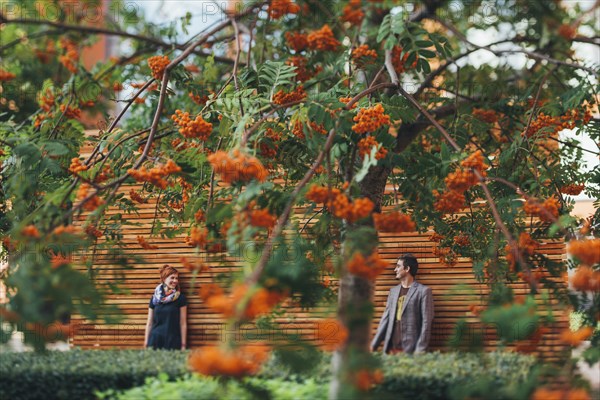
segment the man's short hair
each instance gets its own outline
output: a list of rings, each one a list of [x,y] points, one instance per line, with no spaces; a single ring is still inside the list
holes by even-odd
[[[418,262],[416,258],[413,254],[409,253],[408,253],[401,255],[398,259],[398,261],[402,260],[404,268],[405,267],[409,267],[409,273],[414,277],[416,276],[418,269]]]

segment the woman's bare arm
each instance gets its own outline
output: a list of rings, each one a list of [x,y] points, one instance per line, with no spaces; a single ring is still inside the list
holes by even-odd
[[[153,309],[149,308],[148,311],[148,317],[145,329],[145,335],[143,348],[147,348],[148,344],[148,342],[152,326],[153,316]]]

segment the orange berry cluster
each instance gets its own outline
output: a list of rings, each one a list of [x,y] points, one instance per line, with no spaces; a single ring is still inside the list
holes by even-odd
[[[352,130],[358,134],[362,134],[376,131],[381,126],[390,124],[390,117],[384,113],[384,107],[380,104],[376,104],[375,106],[368,108],[363,108],[359,109],[358,114],[352,120],[357,123],[352,126]]]
[[[453,240],[455,244],[461,247],[466,247],[470,246],[471,242],[470,240],[470,236],[465,234],[460,234],[455,236],[454,236]]]
[[[252,226],[265,228],[270,229],[276,224],[277,218],[273,215],[266,209],[254,209],[256,210],[251,210],[247,212],[249,218],[249,222]]]
[[[190,261],[185,257],[181,257],[180,262],[185,268],[191,272],[195,272],[200,273],[206,271],[209,269],[208,265],[201,263],[194,263]]]
[[[168,56],[162,56],[159,55],[148,58],[147,62],[152,72],[152,75],[155,79],[160,80],[162,79],[165,69],[169,65],[170,61]]]
[[[149,250],[157,249],[160,247],[157,245],[153,245],[148,242],[143,236],[137,236],[137,240],[140,246],[144,249]]]
[[[104,166],[100,172],[95,178],[94,180],[96,183],[100,183],[105,181],[109,179],[109,177],[113,176],[113,174],[109,165],[104,165]]]
[[[253,345],[240,346],[233,350],[225,350],[216,346],[207,346],[195,351],[191,354],[188,362],[192,370],[203,375],[210,376],[225,376],[239,378],[257,373],[262,365],[267,359],[269,355],[269,349],[266,345],[252,344]]]
[[[292,56],[286,60],[286,65],[292,66],[296,67],[295,74],[296,72],[296,79],[300,82],[304,82],[310,79],[322,71],[322,66],[311,66],[310,71],[307,67],[308,61],[305,57],[301,56]]]
[[[73,257],[71,256],[66,256],[62,254],[55,254],[51,249],[49,253],[50,257],[50,265],[52,269],[56,269],[64,265],[68,265],[69,264],[73,261]]]
[[[448,175],[445,179],[445,183],[448,188],[453,191],[460,192],[464,192],[470,188],[478,183],[478,179],[476,175],[470,170],[458,169],[453,172],[448,174]]]
[[[196,116],[195,120],[191,120],[189,112],[182,112],[178,108],[170,118],[180,127],[179,131],[185,138],[197,138],[204,141],[207,140],[212,131],[213,125],[203,119],[201,115]]]
[[[377,58],[377,53],[374,49],[370,49],[367,44],[363,44],[352,50],[351,54],[351,58],[358,67],[361,67],[369,63],[374,62]]]
[[[201,209],[199,209],[194,215],[194,220],[198,223],[205,221],[206,217],[206,216],[203,210]]]
[[[0,82],[12,80],[12,79],[16,78],[16,75],[7,71],[3,70],[5,69],[0,69]]]
[[[204,106],[207,102],[209,99],[209,97],[205,95],[203,96],[199,95],[195,95],[193,92],[189,92],[188,95],[191,100],[195,103],[201,106]]]
[[[40,106],[44,111],[49,112],[54,107],[55,99],[54,93],[49,89],[47,89],[45,93],[39,93],[39,101]]]
[[[74,107],[68,106],[64,104],[60,104],[60,111],[64,114],[66,118],[73,119],[79,118],[81,115],[81,111],[78,107]]]
[[[57,227],[51,232],[55,235],[60,235],[65,234],[74,235],[79,234],[81,233],[81,229],[77,226],[69,225],[61,225]]]
[[[325,136],[329,132],[327,132],[322,124],[318,124],[312,121],[309,121],[308,124],[309,128],[313,131],[315,131],[315,132]]]
[[[560,192],[564,194],[571,195],[575,196],[580,194],[586,186],[583,184],[569,184],[560,188]]]
[[[375,385],[382,383],[384,379],[384,375],[381,369],[372,370],[366,369],[360,369],[355,373],[352,381],[357,389],[364,392],[369,390]]]
[[[563,331],[560,336],[561,341],[568,344],[572,346],[577,346],[583,341],[587,339],[592,336],[593,332],[593,328],[589,326],[586,326],[574,332],[569,329]]]
[[[82,162],[79,158],[75,157],[76,158],[72,158],[71,163],[69,169],[69,171],[73,173],[77,173],[82,171],[86,171],[88,168],[88,166],[82,163]]]
[[[309,33],[307,37],[308,47],[313,50],[324,51],[335,51],[341,44],[335,37],[330,27],[326,24],[320,29]]]
[[[190,234],[185,239],[186,244],[190,246],[195,247],[202,248],[206,244],[207,240],[208,232],[206,228],[202,228],[195,226],[193,226],[190,231]]]
[[[540,112],[536,119],[532,121],[529,127],[524,133],[525,136],[530,137],[534,136],[542,131],[544,135],[551,136],[559,132],[564,129],[574,129],[579,124],[585,125],[591,120],[592,116],[591,110],[588,107],[583,114],[578,109],[572,109],[563,115],[554,117]]]
[[[302,123],[300,121],[296,121],[293,126],[292,130],[292,134],[298,138],[299,139],[305,139],[305,134],[304,132]]]
[[[582,265],[578,267],[575,273],[571,278],[570,281],[573,288],[579,291],[585,291],[600,292],[600,271],[593,271],[590,267]]]
[[[278,151],[278,143],[281,139],[281,134],[275,131],[271,128],[267,128],[265,132],[264,137],[271,141],[261,141],[259,144],[259,150],[262,157],[269,158],[276,158]]]
[[[340,96],[339,101],[345,104],[347,104],[354,98],[350,97],[341,97]],[[356,108],[356,104],[358,103],[354,103],[351,107],[350,109],[352,109]]]
[[[547,199],[542,203],[540,204],[538,200],[534,198],[528,198],[524,204],[523,209],[526,214],[539,217],[541,221],[547,222],[551,222],[556,221],[559,215],[559,211],[560,207],[559,201],[555,198],[552,197]]]
[[[371,154],[371,149],[378,146],[379,144],[376,139],[372,136],[367,136],[358,142],[359,155],[363,158]],[[388,150],[381,146],[375,155],[376,160],[382,159],[386,157]]]
[[[485,122],[490,123],[496,123],[498,120],[498,114],[493,110],[488,110],[484,109],[474,108],[472,111],[472,115],[476,118]]]
[[[238,284],[233,285],[230,295],[225,294],[223,290],[220,286],[213,284],[204,285],[200,290],[200,295],[207,307],[223,315],[227,318],[235,317],[238,311],[242,318],[248,320],[252,320],[258,316],[269,313],[278,304],[287,297],[287,293],[269,290],[263,287],[257,288],[251,288],[246,284]],[[245,303],[245,307],[241,312],[238,308]]]
[[[256,157],[250,156],[236,149],[230,154],[224,151],[218,151],[208,156],[208,160],[214,169],[216,173],[220,174],[222,181],[229,183],[238,182],[245,183],[255,179],[260,182],[264,182],[268,176],[268,172],[260,161]]]
[[[435,205],[435,210],[445,213],[453,213],[458,211],[464,207],[465,201],[464,192],[474,185],[478,183],[478,178],[474,171],[478,171],[481,176],[486,176],[486,168],[485,159],[482,152],[479,150],[470,155],[460,163],[460,168],[449,174],[445,179],[445,184],[450,190],[441,194],[435,189],[434,195],[437,199]]]
[[[479,150],[469,155],[469,156],[461,162],[461,167],[473,169],[479,171],[482,176],[486,176],[485,170],[487,167],[485,162],[485,158],[480,150]]]
[[[139,169],[130,169],[126,172],[138,182],[148,182],[164,190],[168,186],[173,186],[173,182],[170,182],[165,179],[167,176],[181,171],[181,168],[173,161],[169,159],[165,165],[160,165],[149,170],[148,170],[143,166]]]
[[[589,266],[596,264],[600,264],[600,239],[587,239],[583,240],[577,240],[569,242],[568,251],[569,253],[574,256],[578,259],[583,263]]]
[[[200,72],[200,68],[197,65],[193,64],[188,64],[184,66],[184,69],[189,72],[194,73],[198,73]]]
[[[439,243],[440,242],[445,238],[444,236],[439,234],[436,232],[433,233],[433,234],[429,236],[429,239],[430,241]]]
[[[572,26],[568,24],[562,24],[558,29],[558,34],[564,38],[568,40],[570,40],[574,38],[577,34],[577,28]]]
[[[96,238],[96,239],[102,236],[103,234],[103,232],[96,227],[96,226],[92,224],[89,224],[84,227],[86,234],[90,237]]]
[[[394,232],[398,233],[403,232],[412,232],[416,229],[416,225],[412,220],[410,216],[396,211],[385,214],[375,213],[373,216],[375,226],[378,232]]]
[[[550,331],[549,327],[543,326],[539,326],[528,338],[521,340],[515,342],[515,350],[520,353],[524,353],[529,354],[536,352],[541,341],[544,335]]]
[[[529,256],[533,255],[540,245],[540,243],[531,238],[530,233],[522,232],[519,237],[516,249],[508,243],[505,247],[506,255],[506,259],[508,263],[510,271],[514,271],[518,257],[519,252],[522,252],[525,256]]]
[[[93,211],[97,209],[101,205],[105,202],[96,195],[94,195],[87,201],[83,204],[82,208],[86,211]],[[77,200],[80,201],[86,198],[90,193],[93,189],[92,186],[86,183],[82,183],[79,188],[76,195]]]
[[[576,388],[568,390],[555,390],[544,388],[538,388],[532,395],[531,400],[548,400],[552,399],[561,400],[591,400],[592,398],[585,389],[581,388]]]
[[[440,247],[435,249],[434,249],[433,253],[438,257],[440,262],[446,266],[451,267],[457,264],[457,255],[452,249],[445,247]]]
[[[367,198],[359,198],[351,202],[349,198],[344,195],[334,197],[329,206],[330,210],[336,217],[345,219],[350,222],[354,222],[370,215],[374,207],[373,202]]]
[[[296,14],[300,11],[300,7],[296,4],[291,2],[291,0],[270,0],[268,9],[267,10],[269,14],[272,19],[279,19],[288,14]]]
[[[396,72],[400,74],[400,73],[404,72],[408,69],[406,65],[406,62],[408,58],[409,54],[405,53],[402,57],[402,51],[403,51],[402,47],[398,46],[394,46],[392,50],[392,64]],[[410,67],[412,68],[416,67],[417,59],[416,59]]]
[[[40,238],[40,233],[36,226],[34,225],[27,225],[21,230],[21,234],[26,237],[36,238]]]
[[[300,52],[304,50],[308,47],[308,42],[307,35],[303,33],[299,32],[293,32],[289,31],[285,33],[285,38],[287,43],[290,48],[296,52]]]
[[[273,99],[273,103],[279,105],[285,105],[297,102],[305,99],[307,95],[305,91],[303,86],[300,85],[292,91],[288,93],[283,90],[281,90],[274,94]]]
[[[320,320],[315,323],[314,337],[315,337],[317,345],[322,349],[326,351],[333,351],[337,349],[345,343],[349,335],[347,328],[339,321],[333,318],[328,318],[326,319]]]
[[[334,216],[348,220],[350,223],[366,217],[372,212],[374,205],[370,199],[366,198],[359,198],[352,202],[342,191],[336,188],[330,188],[316,185],[312,185],[307,192],[305,198],[317,203],[323,203]]]
[[[130,199],[140,204],[144,204],[148,202],[148,200],[140,195],[136,190],[132,189],[131,189],[129,193]]]
[[[436,190],[433,190],[433,194],[436,199],[434,206],[435,210],[439,212],[446,213],[454,213],[460,211],[464,207],[466,199],[464,193],[459,192],[452,190],[440,193]]]
[[[361,25],[365,15],[364,11],[361,8],[361,0],[350,0],[343,10],[343,14],[341,18],[342,22],[347,22],[354,26],[359,26]]]
[[[347,269],[350,273],[372,281],[384,271],[388,265],[388,263],[380,258],[378,253],[375,251],[366,258],[361,252],[357,252],[353,255],[352,259],[348,261]]]
[[[79,53],[76,44],[72,41],[61,37],[60,43],[60,47],[65,50],[65,54],[60,56],[59,57],[59,62],[73,74],[77,73],[77,65],[79,57]]]
[[[36,48],[34,51],[36,57],[41,63],[46,64],[50,61],[50,57],[56,54],[55,46],[53,41],[49,40],[46,45],[45,49]]]

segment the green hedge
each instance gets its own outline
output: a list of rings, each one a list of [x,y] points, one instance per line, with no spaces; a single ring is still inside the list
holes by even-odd
[[[398,394],[409,393],[411,399],[483,398],[488,399],[527,399],[535,386],[537,379],[536,358],[522,354],[505,352],[481,353],[439,353],[435,352],[410,356],[382,356],[382,360],[385,378],[383,383],[375,388],[375,392],[380,393],[382,398],[397,398]]]
[[[199,399],[227,398],[246,399],[326,399],[331,372],[329,355],[311,356],[313,363],[302,371],[292,370],[276,359],[271,359],[258,376],[240,381],[205,378],[190,375],[187,369],[188,352],[111,350],[83,351],[74,350],[65,352],[50,352],[46,354],[24,353],[0,354],[0,399],[81,399],[94,398],[97,391],[104,391],[104,398],[136,399],[140,398]],[[411,356],[404,355],[384,356],[378,355],[384,372],[384,382],[364,396],[380,399],[408,398],[413,399],[482,398],[512,399],[527,398],[534,386],[536,365],[535,358],[513,353],[436,353]]]
[[[179,351],[99,350],[87,351],[74,350],[62,352],[54,351],[40,354],[34,353],[10,353],[0,354],[0,399],[93,399],[95,390],[125,389],[144,384],[146,378],[163,373],[174,379],[187,373],[187,361],[188,353]]]
[[[436,352],[411,356],[403,355],[379,356],[385,376],[384,382],[361,397],[367,399],[457,399],[474,398],[497,399],[528,399],[536,384],[536,361],[534,357],[502,352],[474,354],[470,353],[440,353]],[[108,393],[108,398],[127,400],[162,398],[167,395],[172,399],[217,398],[291,400],[314,399],[327,399],[330,375],[330,356],[324,354],[315,361],[309,371],[298,372],[287,367],[276,359],[271,359],[258,376],[240,381],[218,380],[193,376],[183,378],[176,382],[169,382],[165,379],[151,379],[146,385],[120,393]]]

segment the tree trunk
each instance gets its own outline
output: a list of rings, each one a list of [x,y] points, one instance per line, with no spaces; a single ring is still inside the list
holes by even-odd
[[[339,349],[333,354],[332,365],[333,374],[329,394],[330,399],[346,399],[357,395],[354,385],[353,373],[365,365],[356,361],[369,356],[370,332],[373,310],[372,301],[373,285],[370,281],[348,273],[342,269],[338,297],[338,317],[348,332],[348,338],[344,346]],[[386,183],[390,172],[389,168],[377,166],[371,169],[360,185],[362,195],[371,199],[375,205],[375,211],[380,212]],[[345,240],[342,245],[342,254],[346,257],[345,250]],[[348,226],[348,231],[359,227],[355,226]]]

